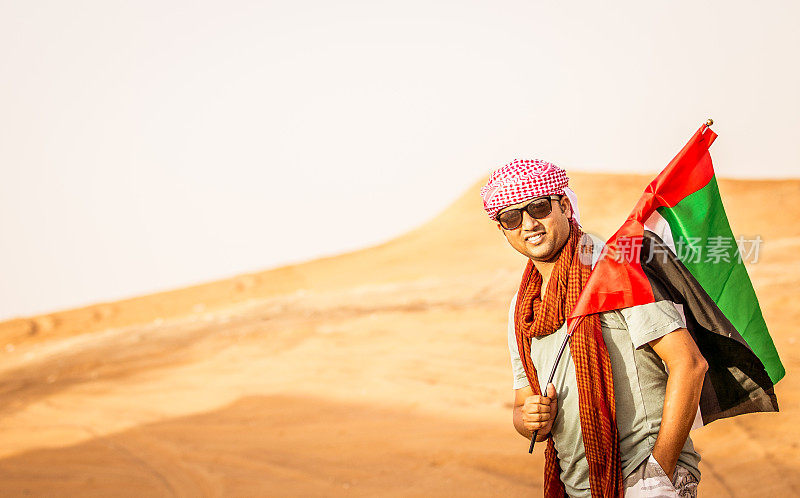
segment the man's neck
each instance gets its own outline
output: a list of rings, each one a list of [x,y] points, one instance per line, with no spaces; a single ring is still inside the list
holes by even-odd
[[[544,295],[546,287],[555,265],[555,261],[551,262],[540,261],[536,261],[532,260],[533,264],[537,270],[540,274],[542,279],[541,290],[541,295]]]

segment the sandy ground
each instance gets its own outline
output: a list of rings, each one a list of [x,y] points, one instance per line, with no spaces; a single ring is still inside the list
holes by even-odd
[[[387,244],[340,256],[150,296],[0,323],[0,496],[293,496],[350,495],[441,496],[445,495],[504,496],[541,495],[542,447],[528,456],[527,443],[511,426],[511,380],[505,333],[507,308],[524,264],[482,213],[476,186],[435,220]],[[716,422],[692,434],[702,459],[701,496],[800,496],[800,405],[797,371],[800,358],[796,330],[800,309],[792,292],[800,271],[795,255],[800,248],[799,181],[721,181],[721,189],[735,233],[763,237],[760,262],[749,267],[766,319],[789,374],[776,386],[782,413],[749,415]],[[644,177],[574,174],[572,183],[581,196],[581,210],[586,230],[606,237],[620,223],[648,180]]]

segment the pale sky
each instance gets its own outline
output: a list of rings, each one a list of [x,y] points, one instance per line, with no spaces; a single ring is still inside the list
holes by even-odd
[[[719,136],[711,150],[719,177],[800,177],[800,71],[798,67],[800,4],[793,1],[554,2],[312,1],[271,2],[219,1],[0,1],[0,319],[58,310],[180,287],[338,253],[388,240],[430,219],[489,171],[517,157],[543,158],[571,170],[655,173],[665,165],[708,116]]]

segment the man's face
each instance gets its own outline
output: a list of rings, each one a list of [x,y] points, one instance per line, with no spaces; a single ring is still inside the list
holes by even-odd
[[[553,261],[557,256],[569,237],[569,219],[571,215],[571,207],[565,195],[559,200],[550,199],[552,209],[549,215],[541,219],[534,219],[526,211],[522,212],[522,224],[514,230],[505,230],[498,221],[497,225],[512,247],[530,259],[536,261]],[[520,203],[504,207],[497,215],[509,209],[524,207],[534,199],[529,199]]]

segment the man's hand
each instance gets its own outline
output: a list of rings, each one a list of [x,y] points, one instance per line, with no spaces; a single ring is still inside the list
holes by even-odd
[[[546,396],[534,395],[530,387],[515,390],[514,423],[515,427],[520,434],[529,439],[531,438],[534,431],[538,430],[537,441],[545,440],[551,431],[557,410],[556,392],[553,384],[548,384],[546,391]]]

